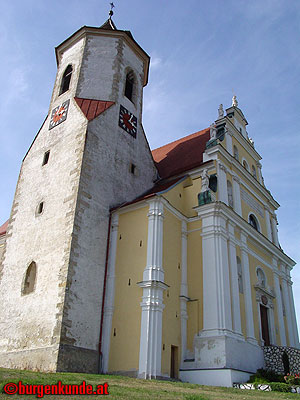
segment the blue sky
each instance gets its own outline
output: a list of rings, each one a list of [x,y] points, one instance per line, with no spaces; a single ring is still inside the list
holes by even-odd
[[[300,260],[299,176],[300,122],[299,88],[300,90],[300,2],[296,0],[189,0],[185,2],[177,0],[115,0],[114,21],[119,29],[130,30],[139,43],[151,57],[150,81],[144,92],[144,111],[143,124],[152,149],[209,126],[217,117],[217,110],[220,103],[226,108],[230,106],[233,92],[237,95],[240,107],[247,119],[249,136],[253,138],[257,150],[262,156],[263,174],[266,185],[281,206],[278,213],[280,243],[285,252],[296,261]],[[56,71],[54,48],[82,25],[99,26],[108,18],[109,1],[97,0],[74,0],[70,2],[52,1],[15,0],[11,2],[2,2],[0,18],[0,48],[2,61],[0,78],[1,96],[0,118],[1,122],[0,145],[0,224],[8,218],[22,158],[47,114]],[[297,265],[292,273],[297,314],[300,322],[300,269]]]

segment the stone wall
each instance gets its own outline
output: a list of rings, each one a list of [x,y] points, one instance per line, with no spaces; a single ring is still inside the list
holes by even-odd
[[[265,346],[263,349],[264,353],[265,363],[265,368],[268,370],[272,370],[277,373],[282,374],[289,372],[292,374],[299,373],[300,371],[300,350],[292,347],[278,346]],[[284,358],[288,359],[288,364],[284,365]],[[284,353],[285,353],[287,357],[284,357]],[[286,370],[289,366],[289,371]]]

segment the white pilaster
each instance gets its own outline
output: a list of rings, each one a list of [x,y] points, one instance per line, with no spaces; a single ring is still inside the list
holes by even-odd
[[[265,208],[265,216],[267,232],[267,236],[270,241],[273,242],[272,231],[271,223],[270,218],[270,213],[268,208],[266,206]]]
[[[119,214],[113,214],[112,217],[110,235],[110,244],[108,262],[107,281],[104,310],[103,328],[102,353],[102,369],[103,373],[107,373],[108,371],[109,355],[113,313],[114,309],[115,280],[115,272],[116,254],[117,248],[118,226]]]
[[[290,304],[291,312],[291,316],[293,329],[294,337],[294,347],[299,348],[300,348],[299,342],[299,338],[297,324],[296,315],[295,310],[293,293],[292,288],[292,282],[290,281],[288,281],[288,288]]]
[[[272,223],[272,227],[274,240],[274,244],[278,247],[279,247],[278,234],[277,226],[277,222],[276,215],[274,214],[271,219]]]
[[[247,243],[247,237],[245,233],[241,231],[241,253],[242,261],[243,279],[244,295],[245,303],[246,321],[246,325],[247,339],[248,341],[256,344],[257,342],[255,338],[254,329],[253,315],[252,298],[252,291],[251,284],[249,267],[249,263]]]
[[[233,151],[232,138],[233,134],[227,127],[226,132],[226,148],[229,154],[231,154],[233,157]]]
[[[236,176],[234,176],[232,177],[233,181],[233,188],[234,206],[234,210],[238,215],[242,216],[241,198],[240,185],[240,179]]]
[[[274,286],[276,298],[277,311],[279,327],[280,337],[280,345],[282,346],[286,346],[286,338],[284,320],[282,304],[282,301],[280,288],[279,277],[279,273],[277,270],[277,261],[273,259],[274,271]]]
[[[240,302],[239,296],[238,273],[237,266],[236,249],[234,231],[234,224],[230,221],[228,221],[228,228],[229,240],[228,244],[229,248],[229,261],[230,265],[231,285],[231,299],[232,303],[233,325],[233,331],[238,334],[242,335],[241,325]]]
[[[141,304],[142,311],[140,344],[139,367],[139,377],[144,378],[155,378],[161,376],[162,328],[163,296],[163,290],[167,288],[164,282],[164,273],[162,263],[163,241],[163,205],[159,197],[149,202],[148,225],[147,262],[143,275],[143,281],[137,284],[143,288],[143,296]]]
[[[203,331],[200,336],[219,335],[223,335],[227,332],[232,332],[231,302],[228,257],[227,238],[226,221],[224,217],[216,214],[213,208],[207,215],[202,215],[202,229],[203,275]]]
[[[218,200],[225,203],[227,206],[228,204],[227,183],[227,179],[226,174],[227,170],[225,166],[218,160],[217,162],[217,166],[218,186]]]
[[[288,289],[288,285],[286,277],[282,277],[282,289],[284,302],[286,314],[287,325],[288,333],[287,333],[289,340],[289,344],[291,347],[295,347],[296,343],[295,344],[294,333],[294,329],[292,319],[292,313],[289,295]]]
[[[187,310],[188,292],[187,277],[187,223],[184,221],[182,221],[181,248],[181,287],[180,294],[181,316],[181,362],[183,362],[186,357],[187,339],[187,321],[188,317]]]

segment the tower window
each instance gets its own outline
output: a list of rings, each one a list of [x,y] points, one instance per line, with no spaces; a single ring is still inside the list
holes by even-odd
[[[50,150],[46,152],[45,152],[43,160],[42,166],[46,165],[48,163],[50,154]]]
[[[136,165],[132,163],[130,165],[130,170],[131,174],[136,175],[137,170],[136,169]]]
[[[248,171],[249,171],[249,166],[246,160],[245,161],[244,159],[242,164],[244,168]]]
[[[28,267],[26,271],[24,282],[22,290],[22,294],[25,295],[29,294],[29,293],[33,292],[35,284],[36,278],[36,264],[33,260]]]
[[[40,202],[37,207],[36,214],[38,215],[42,214],[44,207],[44,202]]]
[[[252,214],[250,214],[249,217],[249,223],[252,227],[258,231],[259,231],[259,226],[257,218]]]
[[[125,89],[125,95],[129,100],[133,101],[134,84],[135,82],[134,75],[133,71],[129,71],[126,76]]]
[[[61,86],[59,94],[60,95],[64,93],[69,90],[70,82],[72,74],[73,69],[71,65],[68,65],[63,75],[62,82],[61,81]]]
[[[252,165],[252,174],[255,179],[257,179],[257,174],[256,169],[254,165]]]

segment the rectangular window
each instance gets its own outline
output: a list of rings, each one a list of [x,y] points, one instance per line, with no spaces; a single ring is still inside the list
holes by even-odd
[[[50,150],[46,152],[45,152],[43,160],[42,166],[46,165],[48,163],[50,154]]]

